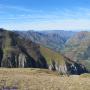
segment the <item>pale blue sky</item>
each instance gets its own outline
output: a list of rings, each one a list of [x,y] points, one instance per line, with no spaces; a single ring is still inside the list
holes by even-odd
[[[7,29],[28,30],[32,29],[35,30],[63,30],[89,30],[90,28],[90,0],[0,0],[0,27],[3,28]]]

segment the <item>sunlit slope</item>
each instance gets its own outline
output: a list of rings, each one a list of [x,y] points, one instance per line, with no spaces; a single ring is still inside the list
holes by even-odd
[[[52,64],[51,63],[53,59],[54,61],[59,62],[57,63],[62,65],[65,64],[64,58],[61,54],[51,50],[52,49],[47,48],[43,46],[40,46],[40,50],[42,54],[46,59],[48,63],[48,64]]]

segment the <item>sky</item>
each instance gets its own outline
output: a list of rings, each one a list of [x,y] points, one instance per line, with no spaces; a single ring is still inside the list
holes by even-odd
[[[90,0],[0,0],[0,28],[4,28],[10,30],[90,30]]]

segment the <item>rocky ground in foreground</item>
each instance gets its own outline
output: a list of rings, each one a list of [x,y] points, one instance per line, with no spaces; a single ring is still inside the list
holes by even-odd
[[[9,69],[1,68],[0,71],[0,90],[90,90],[90,75],[88,74],[84,74],[79,76],[79,75],[66,76],[62,76],[60,75],[56,72],[49,71],[44,69],[27,69],[29,68],[25,69],[26,68],[20,69],[21,68],[15,69]]]

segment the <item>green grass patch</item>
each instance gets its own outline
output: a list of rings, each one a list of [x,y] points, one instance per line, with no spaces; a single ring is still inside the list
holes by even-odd
[[[86,73],[79,76],[86,78],[90,78],[90,73]]]
[[[48,48],[41,46],[40,45],[40,50],[42,54],[46,59],[49,65],[50,63],[51,65],[51,61],[54,60],[58,62],[58,64],[64,64],[64,60],[63,56],[59,53],[53,51]]]

